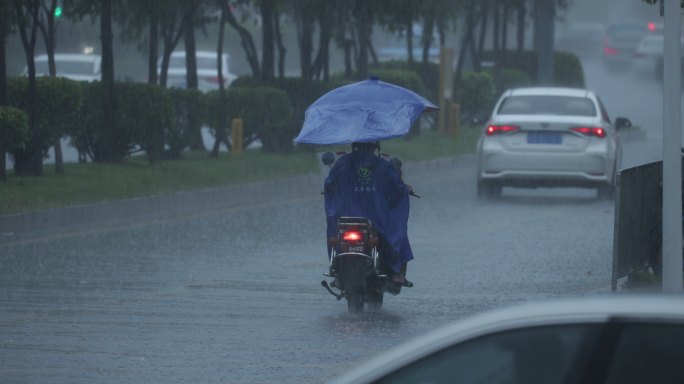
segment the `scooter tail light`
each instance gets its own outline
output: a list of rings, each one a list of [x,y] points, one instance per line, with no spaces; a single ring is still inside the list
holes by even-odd
[[[490,125],[486,128],[485,132],[487,136],[491,136],[497,134],[511,133],[514,132],[519,131],[520,127],[513,125]]]
[[[343,241],[357,243],[363,241],[363,235],[360,231],[354,230],[350,230],[343,233],[343,238],[342,236]]]

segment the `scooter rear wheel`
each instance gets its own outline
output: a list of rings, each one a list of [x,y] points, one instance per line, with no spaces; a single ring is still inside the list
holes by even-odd
[[[348,312],[351,314],[358,314],[363,313],[364,305],[364,296],[361,292],[351,293],[346,295]]]
[[[378,312],[382,309],[383,301],[383,292],[368,292],[366,301],[369,312]]]

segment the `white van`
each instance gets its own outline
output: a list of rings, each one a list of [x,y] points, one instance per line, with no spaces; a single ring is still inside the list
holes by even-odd
[[[79,81],[90,81],[101,80],[101,56],[93,54],[54,54],[57,77],[63,77]],[[42,55],[34,56],[36,76],[49,76],[48,56],[44,54]],[[28,75],[28,69],[26,66],[21,74]]]
[[[198,89],[203,92],[219,89],[219,80],[217,68],[217,53],[212,51],[196,51],[196,55],[198,82]],[[167,81],[167,87],[173,87],[186,88],[186,62],[185,51],[174,51],[170,58]],[[229,71],[229,54],[222,54],[222,55],[222,68],[223,72],[224,86],[228,87],[237,76]],[[158,73],[161,73],[161,58],[158,63]]]

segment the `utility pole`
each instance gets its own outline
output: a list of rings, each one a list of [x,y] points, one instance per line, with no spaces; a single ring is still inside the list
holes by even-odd
[[[555,8],[555,0],[535,0],[535,22],[536,26],[535,35],[537,54],[537,83],[540,85],[553,85],[554,75],[554,54]]]
[[[682,249],[682,182],[681,112],[681,47],[680,43],[681,19],[680,0],[660,0],[664,2],[663,7],[665,20],[664,33],[664,54],[663,123],[663,194],[662,221],[663,225],[662,250],[662,289],[666,292],[682,292],[683,276]]]

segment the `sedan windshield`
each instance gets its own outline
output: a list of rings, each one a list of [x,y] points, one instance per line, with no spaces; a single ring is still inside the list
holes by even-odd
[[[498,114],[512,114],[516,115],[527,114],[545,114],[558,115],[581,116],[596,116],[596,109],[594,104],[591,99],[583,97],[559,96],[537,95],[527,95],[523,96],[514,96],[506,98],[499,107]]]

